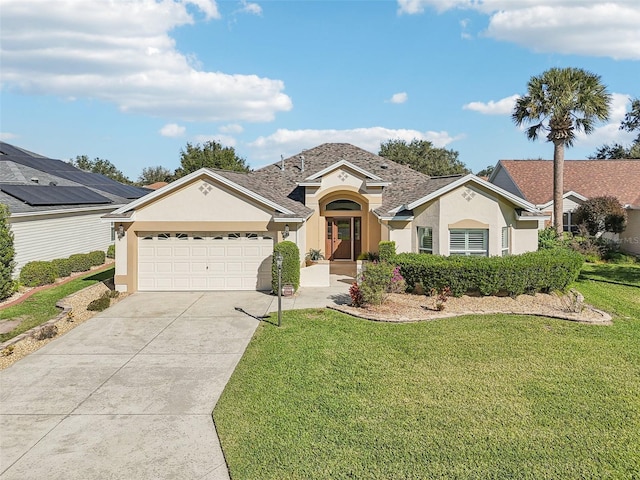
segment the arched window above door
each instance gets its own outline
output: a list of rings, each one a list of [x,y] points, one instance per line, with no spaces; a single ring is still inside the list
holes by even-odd
[[[326,211],[361,211],[362,209],[361,205],[353,201],[344,199],[342,200],[336,200],[328,203],[325,208]]]

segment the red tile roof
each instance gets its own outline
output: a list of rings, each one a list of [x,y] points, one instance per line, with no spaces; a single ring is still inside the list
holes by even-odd
[[[585,197],[590,198],[608,195],[614,196],[624,205],[628,204],[640,207],[640,160],[566,160],[564,170],[564,193],[573,191]],[[500,164],[509,174],[522,193],[526,200],[537,205],[545,204],[553,199],[553,160],[501,160]]]

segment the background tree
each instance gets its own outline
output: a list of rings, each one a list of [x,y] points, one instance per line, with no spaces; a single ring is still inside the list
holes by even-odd
[[[409,144],[404,140],[390,140],[385,143],[381,143],[379,155],[395,162],[406,165],[413,169],[430,176],[435,176],[472,173],[464,163],[459,160],[457,151],[440,148],[435,148],[431,142],[423,140],[413,139]]]
[[[15,290],[15,283],[12,277],[15,264],[14,260],[15,256],[14,239],[8,220],[10,213],[7,204],[0,204],[0,300],[9,297]]]
[[[495,168],[495,166],[493,165],[489,165],[475,174],[478,176],[485,177],[490,177],[493,172]]]
[[[553,179],[554,211],[554,226],[558,234],[562,234],[563,226],[563,191],[564,149],[573,145],[576,133],[583,130],[586,135],[592,132],[596,121],[608,120],[611,97],[602,83],[600,76],[578,68],[552,68],[529,80],[526,94],[518,99],[511,117],[516,125],[533,124],[525,131],[529,140],[537,140],[541,132],[547,132],[546,139],[554,144],[554,175]]]
[[[633,132],[638,132],[637,136],[633,141],[630,146],[626,147],[617,143],[613,145],[604,144],[594,154],[588,158],[593,159],[640,159],[640,99],[636,99],[632,100],[631,111],[626,113],[625,117],[618,129]]]
[[[132,184],[133,182],[128,178],[113,164],[109,160],[103,159],[97,157],[91,161],[87,155],[79,155],[74,159],[70,160],[69,163],[82,170],[89,172],[101,174],[119,182],[127,184]]]
[[[160,166],[144,167],[142,172],[138,178],[138,183],[143,186],[148,185],[159,182],[171,182],[173,179],[173,173],[168,169],[164,167]]]
[[[585,226],[590,235],[595,236],[604,232],[621,233],[626,226],[626,212],[618,199],[612,196],[593,197],[583,203],[574,211],[573,216],[576,224]]]
[[[181,150],[181,166],[175,172],[175,178],[177,179],[204,167],[243,172],[248,172],[249,169],[244,159],[236,155],[235,151],[233,147],[223,147],[220,143],[213,141],[207,141],[203,145],[187,143],[186,148]]]

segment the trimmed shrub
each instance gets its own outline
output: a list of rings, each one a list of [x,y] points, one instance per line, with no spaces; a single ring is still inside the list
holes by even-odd
[[[380,260],[379,255],[377,252],[362,252],[358,255],[357,260],[366,261],[378,261]]]
[[[106,257],[111,259],[115,258],[115,244],[112,244],[108,246],[106,254]]]
[[[99,266],[104,264],[106,256],[105,252],[99,250],[97,251],[93,251],[87,254],[91,263],[91,266]]]
[[[11,296],[15,290],[16,284],[12,277],[15,264],[14,260],[15,256],[14,238],[8,222],[8,218],[10,213],[8,207],[4,204],[0,204],[0,300]]]
[[[45,261],[33,261],[24,265],[20,272],[20,282],[24,285],[30,287],[35,287],[54,283],[57,276],[57,270],[51,262]]]
[[[395,241],[380,241],[379,244],[379,255],[380,261],[391,262],[396,255],[396,245]]]
[[[87,305],[87,310],[92,311],[102,311],[110,306],[111,292],[106,292],[99,297],[99,298],[92,301]]]
[[[72,272],[72,262],[67,258],[62,259],[55,259],[50,262],[54,266],[56,273],[57,277],[61,278],[70,276]]]
[[[272,290],[277,293],[278,289],[278,271],[276,261],[277,254],[281,253],[283,258],[282,271],[282,285],[288,284],[293,285],[295,292],[299,288],[300,280],[300,254],[299,249],[296,244],[290,241],[284,241],[275,245],[272,263]]]
[[[548,292],[559,290],[563,291],[576,279],[584,262],[582,255],[569,250],[553,249],[503,257],[477,257],[455,256],[447,257],[410,253],[403,253],[396,256],[395,263],[400,266],[400,271],[409,288],[414,288],[416,284],[421,284],[424,291],[440,291],[446,287],[450,287],[452,295],[458,297],[464,294],[475,292],[485,295],[493,295],[504,292],[514,297],[523,293]]]
[[[91,258],[88,254],[73,254],[68,258],[71,264],[72,272],[82,272],[90,270],[92,265]]]

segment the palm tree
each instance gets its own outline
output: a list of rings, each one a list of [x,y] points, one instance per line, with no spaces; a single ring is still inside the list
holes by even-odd
[[[529,140],[537,140],[541,132],[547,132],[546,139],[554,144],[554,176],[553,180],[554,218],[554,227],[560,236],[563,230],[563,187],[564,147],[572,147],[577,132],[584,131],[585,135],[593,132],[595,121],[604,121],[608,119],[611,96],[601,82],[600,76],[579,68],[552,68],[533,78],[528,81],[527,94],[517,99],[512,118],[518,127],[526,123],[532,125],[527,128],[526,135]]]

